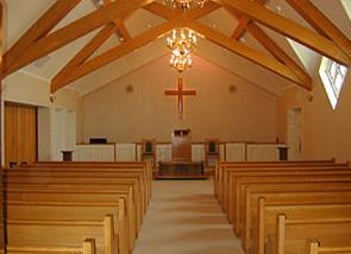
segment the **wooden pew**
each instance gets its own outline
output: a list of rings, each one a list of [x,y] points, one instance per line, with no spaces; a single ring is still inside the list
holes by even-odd
[[[15,201],[9,200],[7,203],[7,220],[45,220],[49,221],[54,220],[75,221],[102,220],[107,214],[112,215],[114,225],[113,232],[115,232],[114,238],[118,238],[118,253],[123,254],[128,254],[130,249],[129,240],[129,234],[125,216],[125,201],[119,198],[117,202],[67,202],[29,201]]]
[[[351,234],[351,215],[346,218],[340,218],[336,217],[331,219],[319,219],[291,220],[287,218],[285,214],[282,214],[277,216],[277,230],[275,234],[269,237],[268,250],[275,254],[299,254],[305,252],[306,242],[310,239],[317,239],[321,245],[340,247],[350,244]]]
[[[117,190],[95,189],[90,188],[86,189],[79,188],[75,189],[69,188],[55,188],[47,186],[33,186],[31,185],[26,187],[21,185],[17,186],[7,187],[4,191],[7,202],[15,201],[40,202],[60,202],[83,203],[87,205],[98,202],[101,203],[105,203],[114,202],[118,204],[119,199],[123,199],[126,207],[125,212],[126,213],[125,220],[127,225],[127,229],[129,244],[129,250],[133,249],[134,244],[137,234],[136,229],[137,231],[135,209],[130,196],[131,187],[127,187],[124,189]]]
[[[40,248],[45,246],[48,247],[70,247],[79,248],[81,245],[82,239],[91,238],[95,239],[97,254],[107,254],[118,253],[117,250],[118,242],[114,237],[112,216],[105,216],[103,220],[97,221],[67,221],[57,220],[53,221],[37,220],[7,220],[7,244],[10,248],[17,247],[36,247]]]
[[[309,200],[313,203],[313,198],[318,197],[326,203],[334,199],[335,201],[340,200],[330,195],[340,192],[340,194],[343,198],[347,197],[347,200],[350,201],[351,187],[350,182],[337,182],[328,184],[325,180],[324,182],[311,182],[305,183],[293,182],[262,184],[258,183],[246,187],[245,194],[244,203],[241,208],[243,216],[241,217],[239,222],[236,226],[241,228],[234,228],[234,231],[241,236],[242,246],[245,251],[249,250],[252,243],[252,234],[254,218],[257,216],[258,210],[258,203],[259,197],[265,197],[267,200],[283,204],[292,204],[288,202],[300,202],[304,199]]]
[[[239,172],[232,176],[233,180],[232,179],[233,184],[231,192],[231,197],[229,201],[230,207],[228,212],[228,216],[230,221],[234,221],[235,226],[238,228],[240,227],[240,208],[242,205],[244,190],[249,184],[259,184],[266,183],[274,181],[273,178],[275,177],[279,183],[279,177],[282,179],[286,178],[285,182],[292,181],[290,182],[295,182],[294,178],[306,182],[315,181],[315,179],[320,179],[320,181],[338,181],[338,178],[351,176],[351,172],[347,167],[347,170],[343,169],[339,170],[335,170],[332,168],[317,170],[319,169],[314,169],[311,171],[305,168],[297,168],[296,170],[292,171],[293,170],[285,171],[286,170],[278,171],[279,170],[256,172],[257,171]]]
[[[96,254],[95,240],[93,239],[86,239],[83,243],[81,247],[38,247],[8,246],[6,249],[6,253],[9,254]]]
[[[225,212],[228,212],[230,206],[229,201],[231,201],[233,197],[230,195],[236,191],[232,189],[235,185],[237,175],[238,176],[256,176],[268,174],[267,175],[291,174],[295,174],[297,175],[303,172],[314,172],[318,171],[322,173],[322,172],[326,172],[323,174],[328,174],[328,172],[335,172],[336,170],[344,172],[351,172],[350,167],[346,166],[346,164],[336,164],[334,165],[326,165],[318,166],[312,165],[304,166],[306,165],[294,166],[290,166],[292,165],[281,167],[277,166],[273,167],[272,166],[268,167],[256,167],[232,168],[228,169],[228,186],[226,186],[226,190],[223,194],[223,203],[222,205]]]
[[[299,196],[292,196],[283,204],[276,202],[271,196],[268,203],[264,197],[260,197],[258,201],[258,213],[255,219],[253,231],[254,253],[264,254],[265,244],[270,234],[275,234],[276,224],[276,219],[278,215],[284,213],[289,218],[294,220],[309,219],[323,219],[336,217],[343,218],[351,215],[351,191],[347,192],[314,192],[310,193],[306,192],[304,196],[301,192]]]
[[[318,240],[311,240],[307,242],[307,249],[306,254],[350,254],[351,252],[351,244],[348,244],[348,246],[337,247],[329,246],[320,246],[320,244]]]
[[[136,182],[136,179],[124,177],[116,177],[115,174],[106,176],[107,177],[93,176],[87,177],[87,173],[81,173],[74,175],[65,175],[62,173],[53,172],[55,173],[50,173],[50,177],[48,176],[41,176],[40,172],[36,173],[25,176],[25,174],[21,175],[7,173],[6,184],[7,186],[20,185],[24,186],[35,185],[50,185],[49,189],[55,186],[58,188],[79,188],[76,186],[83,187],[87,187],[87,188],[91,185],[95,185],[100,189],[129,188],[130,185],[132,188],[131,194],[134,205],[135,206],[137,229],[139,231],[142,221],[144,210],[146,209],[144,200],[141,195],[139,187]]]
[[[222,200],[223,190],[226,189],[224,185],[228,168],[232,168],[263,167],[288,167],[291,165],[295,166],[306,165],[306,166],[311,165],[317,166],[324,165],[331,165],[335,164],[335,160],[334,159],[330,160],[323,160],[289,161],[259,161],[261,162],[256,161],[234,162],[222,162],[218,163],[216,169],[215,167],[214,188],[215,195],[221,202]]]
[[[138,172],[142,173],[145,182],[147,199],[149,201],[151,197],[152,191],[151,193],[152,187],[152,166],[151,162],[141,162],[137,161],[133,162],[96,162],[92,161],[86,162],[69,162],[44,161],[40,162],[37,162],[33,164],[24,165],[25,168],[31,167],[38,168],[52,168],[50,169],[59,168],[68,168],[83,169],[84,171],[88,171],[88,169],[98,168],[102,171],[125,171],[123,172],[129,171]]]
[[[132,172],[132,169],[130,169],[126,172],[119,170],[116,173],[115,170],[102,170],[94,168],[90,168],[86,170],[79,169],[73,168],[42,168],[38,169],[34,168],[29,169],[14,169],[5,170],[5,175],[8,180],[12,180],[14,178],[18,178],[26,179],[26,182],[30,181],[31,178],[33,182],[40,182],[39,179],[43,182],[47,182],[60,181],[64,178],[68,178],[73,179],[70,181],[74,181],[74,179],[84,179],[85,182],[89,182],[89,180],[97,182],[105,182],[107,183],[117,181],[128,183],[128,181],[136,181],[133,183],[133,191],[136,200],[141,200],[139,201],[135,201],[140,203],[142,209],[142,213],[140,215],[140,220],[142,220],[143,215],[146,211],[146,207],[149,199],[146,194],[147,191],[139,172]]]

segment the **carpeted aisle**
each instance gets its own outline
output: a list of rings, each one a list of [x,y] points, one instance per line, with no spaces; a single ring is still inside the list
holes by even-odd
[[[226,254],[242,254],[240,246],[240,242],[233,233],[232,230],[213,195],[213,189],[211,180],[204,180],[194,181],[187,180],[183,181],[153,181],[153,196],[133,253],[138,254],[211,254],[215,253]]]

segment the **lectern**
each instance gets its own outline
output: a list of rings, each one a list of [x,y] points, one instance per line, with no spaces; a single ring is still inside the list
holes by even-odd
[[[173,131],[172,136],[172,161],[177,162],[190,162],[191,160],[191,131],[188,129],[178,129]]]

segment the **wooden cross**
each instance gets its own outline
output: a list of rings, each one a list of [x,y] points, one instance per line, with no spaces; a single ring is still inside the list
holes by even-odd
[[[177,108],[178,110],[178,117],[179,119],[183,119],[183,96],[195,96],[196,94],[196,90],[185,90],[183,86],[183,80],[184,79],[180,78],[178,80],[178,85],[177,90],[166,90],[165,93],[166,96],[178,96]]]

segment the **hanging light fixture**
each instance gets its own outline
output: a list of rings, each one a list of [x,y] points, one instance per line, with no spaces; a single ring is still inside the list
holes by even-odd
[[[197,7],[203,7],[207,0],[164,0],[164,3],[168,6],[174,9],[179,9],[185,12],[186,11],[192,8]]]
[[[182,72],[189,67],[190,68],[192,64],[192,60],[190,54],[197,46],[197,40],[196,36],[192,30],[183,28],[179,30],[174,29],[171,36],[167,38],[167,46],[172,50],[171,54],[170,65],[175,68],[180,72]]]

